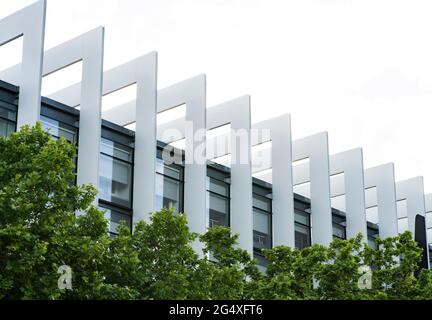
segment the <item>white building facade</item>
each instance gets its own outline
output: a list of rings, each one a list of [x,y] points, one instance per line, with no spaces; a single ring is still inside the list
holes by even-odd
[[[110,222],[110,232],[115,234],[118,223],[123,219],[132,227],[135,222],[149,219],[151,212],[166,207],[186,213],[191,231],[204,233],[209,226],[228,225],[239,237],[239,246],[256,256],[261,266],[265,267],[265,261],[260,253],[261,249],[281,245],[303,248],[314,243],[327,245],[335,238],[347,239],[361,233],[369,245],[374,246],[376,237],[394,236],[408,229],[425,249],[424,264],[429,262],[429,245],[432,241],[432,196],[424,194],[422,176],[396,182],[394,176],[394,164],[386,164],[372,168],[363,168],[363,151],[359,148],[333,155],[329,154],[327,133],[320,133],[293,141],[291,137],[291,118],[288,114],[256,124],[251,123],[251,97],[243,96],[209,108],[206,103],[206,75],[199,75],[163,89],[157,87],[157,53],[153,52],[108,71],[103,72],[104,28],[100,27],[44,52],[45,17],[46,1],[42,0],[0,21],[0,46],[24,36],[22,63],[0,72],[0,134],[5,136],[25,125],[33,125],[39,121],[56,137],[62,137],[78,145],[77,184],[93,184],[100,191],[95,203],[106,211]],[[41,98],[41,78],[82,60],[83,70],[81,82]],[[102,97],[134,84],[137,89],[135,100],[106,111],[102,111]],[[158,124],[158,116],[178,107],[184,108],[184,117]],[[194,243],[195,249],[200,253],[201,243]]]

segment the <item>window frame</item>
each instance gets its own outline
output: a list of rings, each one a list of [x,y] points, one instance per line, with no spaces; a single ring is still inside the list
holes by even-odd
[[[71,130],[76,130],[73,132],[70,133],[74,133],[75,140],[73,141],[71,141],[65,138],[66,141],[74,143],[77,145],[78,145],[78,138],[79,130],[76,126],[72,125],[69,123],[59,120],[56,119],[51,116],[48,116],[41,113],[40,118],[41,125],[47,125],[44,123],[48,122],[43,119],[44,118],[46,118],[55,121],[68,127],[70,128],[63,128],[59,127],[57,128],[73,131]],[[57,139],[60,139],[60,136],[55,135],[50,131],[47,132],[53,137]]]
[[[132,131],[107,122],[102,119],[101,142],[102,145],[104,139],[129,149],[131,153],[129,162],[117,157],[101,151],[99,154],[129,164],[131,169],[130,194],[130,205],[124,205],[106,200],[99,197],[99,206],[108,210],[112,210],[124,215],[130,216],[130,228],[132,231],[133,221],[133,203],[134,171],[135,149],[134,140],[135,142],[135,137]],[[109,226],[108,230],[111,236],[116,236],[117,234],[110,231],[112,221],[109,219]]]
[[[269,244],[268,247],[264,246],[260,247],[255,246],[255,232],[262,233],[253,228],[253,245],[254,251],[261,252],[262,249],[271,249],[273,246],[273,220],[272,209],[273,209],[271,197],[261,194],[257,192],[256,188],[253,188],[253,198],[266,202],[268,206],[269,211],[268,211],[256,206],[255,205],[254,200],[253,202],[252,213],[254,217],[255,212],[266,215],[268,223],[268,231],[267,235]],[[268,192],[271,194],[271,191]]]
[[[130,161],[127,161],[113,155],[110,155],[104,152],[100,151],[100,155],[102,155],[109,158],[120,162],[126,164],[130,167],[130,181],[129,196],[129,200],[127,205],[121,203],[117,203],[106,199],[99,199],[110,203],[111,203],[115,205],[120,208],[125,208],[131,210],[133,209],[133,195],[134,173],[134,148],[133,148],[129,145],[124,144],[110,139],[108,139],[102,136],[101,139],[101,143],[102,145],[104,139],[105,140],[112,142],[121,146],[129,149],[130,153]],[[100,180],[100,176],[101,172],[99,172],[99,178]]]
[[[307,211],[309,210],[310,212],[311,207],[310,203],[304,200],[305,198],[299,195],[295,194],[294,195],[294,233],[299,232],[301,231],[296,231],[296,226],[299,226],[307,229],[308,231],[307,240],[308,238],[308,245],[304,246],[303,248],[299,248],[296,244],[296,240],[295,243],[295,248],[301,250],[312,245],[312,224],[311,213]],[[296,219],[296,215],[302,215],[306,216],[308,225],[303,223],[303,222],[298,221],[298,219]]]
[[[221,225],[229,228],[231,225],[231,188],[230,173],[228,168],[223,169],[216,164],[207,164],[207,181],[206,183],[207,201],[208,221],[207,221],[209,228],[215,226],[211,224],[210,199],[212,195],[223,199],[227,204],[227,208],[226,217],[227,225]],[[225,188],[226,192],[222,194],[212,190],[210,190],[211,182],[213,179],[216,183]]]
[[[184,184],[185,168],[184,161],[185,159],[183,150],[177,148],[171,147],[175,160],[175,162],[170,164],[165,163],[163,159],[163,149],[169,145],[161,141],[157,141],[156,157],[155,162],[160,161],[163,167],[173,168],[179,172],[179,179],[173,177],[160,172],[158,172],[158,166],[156,162],[155,175],[155,180],[158,175],[165,179],[165,178],[179,183],[180,188],[179,193],[179,201],[178,212],[184,212]],[[156,199],[156,189],[154,196]]]
[[[336,210],[332,210],[332,233],[333,239],[347,240],[346,231],[346,217],[334,212]],[[343,237],[341,237],[335,234],[334,230],[340,227],[343,231]]]
[[[160,157],[158,152],[156,161],[160,161],[163,167],[166,168],[172,168],[178,171],[179,173],[179,177],[178,179],[171,176],[157,171],[156,167],[155,178],[159,176],[163,179],[165,179],[173,181],[178,183],[179,185],[179,200],[178,211],[179,213],[184,211],[184,165],[180,165],[175,163],[170,164],[166,164],[163,160],[161,156]],[[157,196],[156,191],[155,189],[155,197]]]
[[[112,211],[116,212],[116,213],[124,216],[128,216],[130,220],[128,227],[132,230],[133,218],[133,216],[132,211],[127,209],[121,208],[107,201],[100,199],[99,200],[99,207],[102,211],[107,210],[112,212]],[[110,215],[110,219],[106,219],[108,220],[108,233],[112,236],[116,236],[119,234],[115,231],[111,231],[111,225],[112,221]]]
[[[12,130],[6,137],[9,137],[12,133],[17,131],[17,121],[18,107],[16,103],[16,101],[17,93],[14,93],[10,91],[2,86],[0,89],[0,109],[3,109],[7,111],[13,112],[14,116],[13,120],[7,117],[0,115],[0,121],[4,121],[6,125],[11,125],[13,129]]]
[[[379,229],[373,227],[368,225],[367,228],[367,242],[370,247],[370,241],[372,241],[374,242],[374,246],[373,249],[377,249],[378,247],[376,243],[376,238],[379,237]]]

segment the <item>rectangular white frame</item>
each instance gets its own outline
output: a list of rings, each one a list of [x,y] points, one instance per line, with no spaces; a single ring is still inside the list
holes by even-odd
[[[335,197],[345,195],[346,231],[347,239],[355,237],[358,233],[362,234],[364,240],[367,241],[367,226],[365,206],[364,178],[363,157],[363,153],[361,148],[354,149],[335,154],[330,156],[330,172],[334,179],[331,179],[331,197]],[[340,176],[334,176],[343,174],[343,183]]]
[[[265,160],[265,153],[261,155],[264,157],[264,166],[260,170],[267,170],[271,168],[272,192],[272,214],[273,246],[285,245],[295,248],[295,238],[294,225],[295,221],[294,214],[293,182],[292,161],[291,117],[288,113],[283,115],[255,124],[251,127],[261,133],[264,130],[270,130],[270,135],[269,139],[262,135],[258,136],[258,140],[251,141],[254,146],[270,141],[272,142],[270,161]]]
[[[230,226],[233,233],[239,235],[239,246],[253,255],[253,232],[252,187],[251,154],[251,144],[250,135],[251,123],[250,96],[244,96],[215,106],[207,110],[207,129],[210,130],[227,124],[231,124],[231,153],[236,159],[232,158],[231,168],[230,201]],[[247,141],[243,141],[241,137],[236,135],[237,130],[245,130],[246,136]]]
[[[311,214],[312,242],[317,244],[328,245],[333,241],[332,214],[330,196],[330,174],[329,161],[328,136],[328,132],[323,132],[293,141],[292,147],[293,153],[293,161],[299,161],[309,158],[309,174],[305,174],[301,172],[296,173],[296,169],[293,169],[293,186],[310,182],[311,204]]]
[[[363,166],[363,156],[361,147],[331,155],[329,159],[330,163],[330,194],[331,198],[345,196],[346,229],[346,235],[347,239],[355,237],[359,233],[363,235],[363,239],[367,241],[367,227],[365,206],[365,202]],[[307,181],[310,167],[306,164],[301,164],[294,168],[295,175],[303,177],[302,181]]]
[[[366,209],[374,207],[377,207],[378,213],[379,236],[383,239],[390,237],[394,237],[398,235],[398,231],[395,182],[394,173],[394,163],[390,163],[366,169],[364,173],[365,185],[365,189],[376,188],[376,195],[373,197],[368,197],[367,193],[365,198],[366,204]]]
[[[44,43],[46,11],[46,0],[41,0],[11,15],[0,20],[0,46],[23,36],[23,44],[22,61],[20,67],[15,74],[11,75],[4,73],[0,73],[0,79],[14,84],[20,86],[17,120],[17,127],[18,129],[25,125],[35,125],[40,118],[41,98],[42,72]]]
[[[285,114],[278,117],[272,118],[252,125],[253,134],[251,134],[251,142],[252,146],[257,146],[268,142],[272,142],[272,148],[261,150],[252,154],[252,164],[254,159],[263,160],[256,167],[252,167],[252,172],[272,170],[266,176],[272,183],[272,246],[286,245],[295,247],[294,217],[294,204],[292,174],[292,167],[286,164],[291,162],[292,158],[291,133],[291,119],[289,114]],[[222,157],[231,154],[231,148],[229,134],[222,134],[209,140],[208,146],[208,152],[216,158]],[[218,141],[224,141],[227,148],[224,150],[220,148],[213,150],[210,148]]]
[[[80,105],[78,156],[77,185],[92,185],[97,188],[99,183],[99,159],[101,132],[101,110],[103,67],[104,39],[104,27],[99,27],[48,50],[44,54],[43,70],[42,75],[46,76],[65,68],[82,60],[82,75]],[[16,65],[6,70],[0,74],[0,78],[5,74],[9,76],[18,75],[22,65]],[[98,198],[97,196],[93,204],[98,205]]]
[[[328,135],[326,132],[320,133],[307,137],[292,142],[292,154],[289,144],[291,144],[290,133],[286,128],[290,128],[290,126],[285,126],[284,132],[277,135],[282,139],[276,144],[271,147],[252,154],[259,154],[264,161],[262,165],[252,170],[256,173],[263,171],[273,167],[272,172],[265,173],[260,178],[273,184],[274,190],[281,190],[280,197],[285,197],[285,203],[283,208],[293,208],[285,211],[281,217],[273,225],[280,230],[275,231],[275,237],[278,235],[282,241],[274,245],[284,244],[294,247],[295,243],[294,236],[294,209],[293,186],[311,182],[311,215],[312,241],[319,244],[328,245],[333,239],[332,217],[330,197],[330,174],[328,148]],[[289,166],[290,162],[309,159],[309,165]],[[280,160],[280,166],[276,174],[274,160]],[[275,185],[274,178],[279,179],[279,186]],[[286,231],[287,226],[292,226],[292,232]],[[272,140],[276,136],[272,131]],[[275,152],[279,153],[272,156],[270,155]],[[292,195],[287,195],[288,189]],[[285,175],[278,174],[282,171]],[[321,228],[313,228],[314,225]],[[284,127],[279,125],[279,129]],[[278,152],[286,152],[282,154]]]
[[[185,150],[184,198],[184,210],[188,217],[189,226],[191,231],[203,234],[206,232],[206,199],[207,193],[206,189],[207,169],[207,164],[195,161],[194,156],[195,150],[203,150],[202,157],[206,157],[205,151],[206,139],[205,134],[200,135],[199,132],[205,133],[207,124],[206,115],[206,75],[200,75],[190,79],[180,82],[162,90],[158,91],[158,95],[157,108],[158,112],[163,112],[184,104],[186,105],[186,113],[185,120],[193,124],[193,132],[185,134],[186,145]],[[196,252],[201,253],[202,243],[195,242],[193,245]]]
[[[231,170],[231,213],[231,226],[233,233],[239,234],[239,246],[253,254],[253,232],[252,197],[252,183],[250,153],[250,96],[244,96],[207,109],[207,131],[227,124],[231,124],[231,129],[235,131],[241,129],[248,131],[248,141],[247,152],[248,157],[245,164],[233,163]],[[184,119],[177,119],[175,120],[158,126],[158,139],[162,140],[165,131],[175,129],[179,135],[186,138],[186,133],[184,125]],[[230,144],[231,149],[230,153],[240,156],[242,146],[238,143]],[[115,118],[114,112],[119,114],[123,107],[130,108],[133,102],[115,108],[111,113]],[[174,142],[179,136],[164,139],[164,142],[169,143]],[[133,121],[133,117],[129,116],[127,120],[121,119],[125,123]],[[230,138],[240,142],[235,135]],[[205,227],[208,227],[208,219],[206,216]],[[186,109],[188,104],[186,102]]]
[[[157,102],[157,52],[152,52],[126,63],[104,72],[103,75],[103,89],[102,93],[104,96],[134,84],[137,86],[136,95],[136,102],[134,106],[134,114],[136,115],[134,171],[133,206],[133,221],[137,222],[142,220],[149,221],[150,214],[154,209],[155,194],[156,146],[156,124]],[[79,98],[81,94],[81,84],[78,83],[61,90],[50,95],[50,98],[67,104],[71,106],[75,106],[79,105]]]
[[[396,182],[396,193],[397,201],[406,200],[407,206],[408,230],[412,232],[414,239],[416,232],[416,216],[419,215],[423,216],[425,219],[425,229],[420,231],[424,232],[425,237],[427,242],[427,228],[426,213],[424,193],[424,185],[423,176],[415,177],[405,180]],[[428,264],[429,262],[429,250],[426,252]]]

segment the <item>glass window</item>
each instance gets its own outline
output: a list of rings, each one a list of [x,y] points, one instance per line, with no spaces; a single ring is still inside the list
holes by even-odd
[[[254,249],[272,248],[272,222],[271,220],[272,200],[259,194],[255,193],[253,195],[253,233]]]
[[[2,118],[6,120],[10,120],[11,121],[16,122],[16,118],[17,116],[16,111],[11,110],[5,107],[0,106],[0,118]]]
[[[310,215],[306,212],[295,210],[295,246],[299,249],[303,249],[311,245],[311,234],[310,219]]]
[[[427,230],[426,228],[426,239],[428,239],[428,241],[432,242],[432,228],[428,228]]]
[[[130,215],[113,210],[105,207],[101,207],[101,210],[105,211],[105,218],[110,221],[109,222],[109,230],[110,234],[114,235],[118,235],[118,230],[117,230],[120,225],[121,221],[124,221],[129,228],[133,227],[132,226],[132,219]]]
[[[157,159],[156,167],[155,196],[155,210],[157,211],[163,208],[171,209],[174,208],[175,212],[179,212],[183,210],[182,205],[183,199],[183,181],[182,183],[183,176],[182,167],[174,164],[170,165],[165,165],[161,159]]]
[[[180,182],[169,178],[159,174],[156,174],[156,210],[159,210],[163,208],[171,209],[172,207],[177,212],[179,212],[180,196]]]
[[[378,247],[376,241],[376,237],[378,237],[378,230],[371,228],[368,227],[367,229],[368,243],[369,246],[374,249],[378,249]]]
[[[74,127],[48,117],[44,116],[41,115],[40,118],[42,129],[49,132],[53,137],[53,138],[58,139],[61,137],[70,142],[76,142],[77,140],[77,129]]]
[[[10,136],[15,130],[15,123],[4,119],[0,118],[0,136],[5,137],[10,137]]]
[[[429,267],[432,268],[432,249],[429,243]]]
[[[267,269],[268,263],[268,262],[263,255],[255,252],[254,255],[254,257],[257,261],[257,266],[260,272],[265,273]]]
[[[7,137],[8,137],[15,131],[16,125],[16,112],[6,108],[0,106],[0,136]]]
[[[52,119],[52,118],[41,115],[40,120],[42,129],[50,134],[52,139],[56,142],[61,136],[67,141],[73,143],[77,143],[78,130],[77,128],[68,124]],[[78,159],[77,154],[74,159],[75,168],[72,170],[75,174],[77,171],[77,165]],[[74,182],[76,185],[76,177]]]
[[[270,199],[265,198],[257,195],[254,195],[253,200],[253,206],[262,210],[269,212],[271,212],[271,203]]]
[[[229,184],[214,178],[209,177],[207,183],[208,193],[208,197],[209,219],[209,227],[218,226],[230,226],[230,200],[229,196],[230,192]]]
[[[164,175],[172,178],[177,180],[181,180],[181,171],[180,167],[177,166],[177,167],[166,165],[162,162],[164,161],[160,159],[157,159],[156,164],[156,172],[162,175]]]
[[[333,238],[342,239],[346,239],[345,229],[346,228],[338,224],[334,223],[333,224]]]
[[[120,205],[131,208],[132,186],[132,163],[126,161],[131,161],[132,157],[133,157],[131,148],[103,139],[102,139],[100,160],[99,177],[99,195],[100,199]]]
[[[342,239],[346,239],[346,227],[344,226],[346,219],[347,218],[343,217],[333,214],[332,217],[333,237],[333,238]]]
[[[226,183],[215,179],[208,179],[208,190],[217,194],[227,197],[229,197],[229,188],[228,188]]]
[[[378,249],[378,247],[376,241],[374,237],[369,237],[368,235],[368,245],[373,249]]]
[[[296,248],[301,249],[303,249],[311,245],[310,227],[295,223],[295,244]]]
[[[128,162],[132,162],[133,160],[133,154],[132,156],[131,148],[127,147],[104,138],[101,138],[101,148],[100,152],[108,156],[119,159],[120,160]]]
[[[210,227],[217,226],[229,226],[229,199],[214,193],[209,193],[209,212],[210,220],[209,225]]]
[[[272,244],[271,243],[271,217],[269,213],[262,211],[258,209],[254,208],[253,213],[253,232],[254,248],[260,249],[265,248],[271,248]]]
[[[310,226],[310,216],[308,213],[300,211],[295,210],[295,222],[303,225]]]

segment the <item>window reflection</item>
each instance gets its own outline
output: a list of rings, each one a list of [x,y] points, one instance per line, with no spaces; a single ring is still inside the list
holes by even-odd
[[[229,192],[230,194],[229,184],[215,178],[208,177],[207,186],[209,215],[209,227],[218,226],[225,226],[229,227],[230,223],[229,219],[230,209],[230,203]]]
[[[332,222],[333,238],[338,239],[342,239],[342,240],[346,239],[346,229],[345,225],[346,221],[346,218],[335,214],[333,214],[332,217]]]
[[[121,222],[124,222],[131,230],[132,224],[132,219],[130,215],[131,214],[124,213],[114,209],[109,208],[108,206],[103,205],[99,208],[104,211],[105,211],[105,217],[109,222],[109,233],[114,236],[118,234],[118,227],[120,226]]]
[[[157,158],[156,169],[155,194],[155,210],[157,211],[163,208],[172,209],[176,212],[179,212],[183,210],[182,197],[183,199],[183,169],[181,166],[173,164],[170,165],[164,164],[163,160]]]
[[[4,119],[0,118],[0,136],[5,137],[10,137],[10,136],[15,130],[15,124]]]
[[[255,194],[253,196],[253,234],[254,248],[259,249],[268,248],[272,248],[271,227],[271,199],[266,198]]]
[[[428,247],[429,247],[428,251],[429,249],[429,265],[431,269],[432,267],[432,247],[430,243]]]
[[[156,174],[156,210],[160,210],[162,208],[173,209],[177,212],[179,211],[180,195],[180,184],[179,182],[159,174]]]
[[[367,229],[368,244],[371,248],[376,249],[378,249],[378,244],[377,246],[376,238],[378,237],[379,233],[378,229],[373,228],[369,227]]]
[[[101,139],[101,150],[99,170],[99,195],[100,199],[120,205],[131,208],[132,184],[132,162],[133,156],[131,148],[127,147],[106,139]]]
[[[268,263],[268,262],[262,254],[257,252],[254,252],[254,257],[257,261],[257,266],[260,272],[262,272],[264,275],[267,269]]]
[[[59,139],[61,137],[70,142],[77,142],[77,130],[75,127],[42,115],[40,117],[41,127],[46,131],[48,131],[55,140]]]
[[[296,248],[301,249],[303,249],[311,245],[311,237],[310,218],[310,214],[306,212],[295,210],[295,244]]]
[[[16,125],[16,112],[1,106],[0,107],[0,136],[5,137],[10,137],[11,134],[15,131]]]

